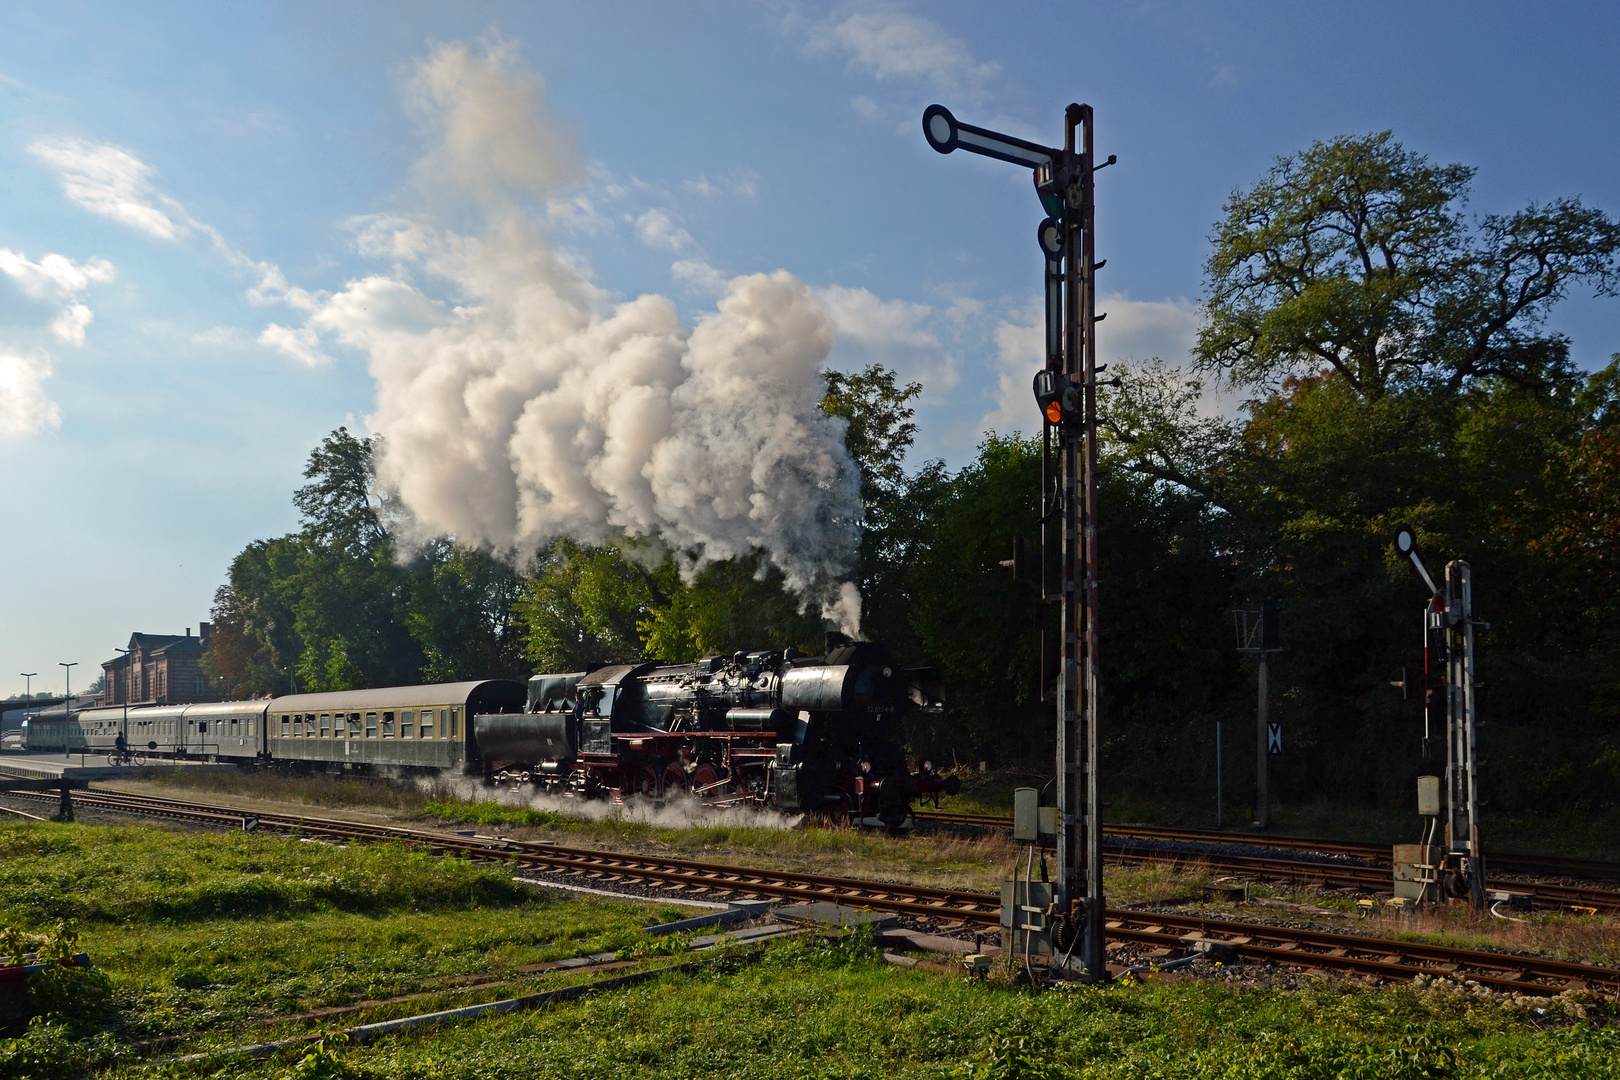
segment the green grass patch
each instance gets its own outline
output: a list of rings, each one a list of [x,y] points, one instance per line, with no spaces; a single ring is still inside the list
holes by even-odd
[[[529,895],[506,874],[459,860],[434,858],[421,849],[392,844],[341,846],[280,836],[237,833],[193,834],[144,826],[92,829],[45,823],[0,824],[0,924],[29,927],[71,917],[87,927],[118,922],[179,922],[203,919],[283,917],[324,911],[375,912],[514,905]]]
[[[367,1047],[335,1048],[314,1064],[338,1077],[440,1080],[560,1077],[612,1080],[685,1080],[696,1077],[1012,1080],[1180,1078],[1438,1080],[1455,1077],[1611,1077],[1620,1066],[1620,1029],[1593,1030],[1569,1001],[1555,1009],[1561,1029],[1546,1031],[1529,1007],[1455,992],[1407,988],[1377,991],[1332,984],[1308,991],[1238,991],[1219,985],[1120,986],[1033,994],[1007,985],[893,970],[862,943],[801,941],[776,944],[757,963],[725,965],[695,975],[675,975],[589,1000],[388,1039]],[[229,1076],[288,1076],[291,1056],[279,1061],[229,1063]],[[171,1076],[206,1076],[226,1062],[213,1062]]]
[[[506,868],[432,857],[397,845],[342,847],[271,835],[190,832],[167,826],[109,828],[62,824],[0,824],[0,923],[33,933],[44,915],[76,910],[84,947],[112,989],[112,1013],[89,1025],[67,1016],[38,1023],[19,1039],[0,1039],[0,1076],[432,1078],[771,1078],[1333,1077],[1620,1076],[1620,1037],[1599,1027],[1613,1016],[1610,1005],[1483,998],[1451,988],[1372,990],[1333,985],[1303,992],[1244,991],[1208,984],[1073,989],[1036,995],[1009,985],[889,968],[868,940],[803,938],[774,943],[758,961],[722,957],[712,968],[541,1010],[461,1023],[351,1048],[338,1043],[261,1062],[233,1058],[151,1071],[138,1063],[153,1056],[211,1050],[523,993],[593,975],[521,975],[518,969],[546,960],[604,951],[663,965],[687,943],[678,937],[646,939],[638,928],[686,914],[673,906],[540,897],[514,885]],[[293,1013],[407,996],[412,1000],[374,1005],[315,1026],[284,1019]]]
[[[535,828],[560,826],[568,823],[568,819],[555,812],[482,801],[469,803],[438,801],[430,801],[422,808],[425,814],[438,820],[489,825],[511,825]]]
[[[109,828],[66,824],[0,824],[0,926],[34,935],[65,914],[78,919],[81,946],[111,988],[113,1009],[90,1029],[68,1016],[37,1024],[19,1039],[0,1039],[0,1076],[70,1076],[76,1069],[109,1066],[146,1044],[182,1049],[257,1040],[276,1034],[264,1021],[315,1009],[422,993],[443,995],[396,1006],[393,1016],[479,1001],[456,989],[472,980],[528,980],[520,966],[593,952],[634,952],[646,942],[639,929],[664,916],[647,905],[555,897],[518,886],[507,868],[439,857],[399,845],[337,846],[274,835],[190,832],[162,825]],[[510,981],[489,986],[485,998],[514,993]]]

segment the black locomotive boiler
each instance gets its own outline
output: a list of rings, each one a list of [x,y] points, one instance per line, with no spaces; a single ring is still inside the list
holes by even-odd
[[[495,780],[535,784],[554,794],[621,799],[631,795],[662,797],[688,792],[711,804],[749,803],[846,820],[901,825],[915,798],[956,791],[959,782],[938,776],[928,764],[912,774],[904,757],[902,724],[908,716],[941,709],[938,679],[931,669],[902,669],[883,645],[829,633],[825,656],[801,656],[794,649],[742,653],[680,665],[609,665],[582,672],[536,675],[530,680],[526,712],[476,715],[474,731],[484,773]]]

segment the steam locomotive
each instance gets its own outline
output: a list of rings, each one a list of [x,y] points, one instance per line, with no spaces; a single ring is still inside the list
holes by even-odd
[[[942,709],[939,681],[932,669],[901,669],[883,645],[829,633],[824,656],[801,656],[795,649],[742,653],[681,665],[606,665],[572,673],[535,675],[527,684],[498,680],[289,695],[261,701],[46,710],[29,720],[23,739],[31,751],[110,754],[120,733],[130,749],[148,759],[189,758],[308,771],[416,774],[455,772],[585,798],[669,797],[689,793],[712,805],[750,804],[850,821],[899,826],[917,798],[957,791],[958,780],[938,776],[928,763],[911,774],[903,752],[903,720]]]
[[[495,780],[537,784],[549,792],[584,797],[664,796],[687,791],[710,804],[751,803],[845,820],[900,826],[916,798],[957,791],[959,781],[937,775],[928,762],[911,774],[903,752],[902,724],[907,716],[941,710],[939,679],[931,669],[901,669],[884,646],[829,632],[825,656],[803,657],[794,650],[740,653],[682,665],[610,665],[578,673],[534,675],[524,714],[477,715],[474,721],[485,774]]]

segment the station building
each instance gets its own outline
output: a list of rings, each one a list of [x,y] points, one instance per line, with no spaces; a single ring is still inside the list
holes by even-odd
[[[203,621],[195,638],[187,626],[184,636],[133,632],[126,653],[102,664],[104,675],[103,704],[183,704],[213,700],[208,680],[200,664],[203,653],[209,646],[211,625]]]

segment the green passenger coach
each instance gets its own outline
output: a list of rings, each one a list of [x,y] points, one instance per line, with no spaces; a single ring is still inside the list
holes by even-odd
[[[457,769],[477,762],[476,745],[472,737],[471,718],[481,713],[523,712],[526,696],[524,684],[509,680],[484,680],[468,682],[290,695],[271,700],[266,717],[266,747],[271,760],[362,768]]]

